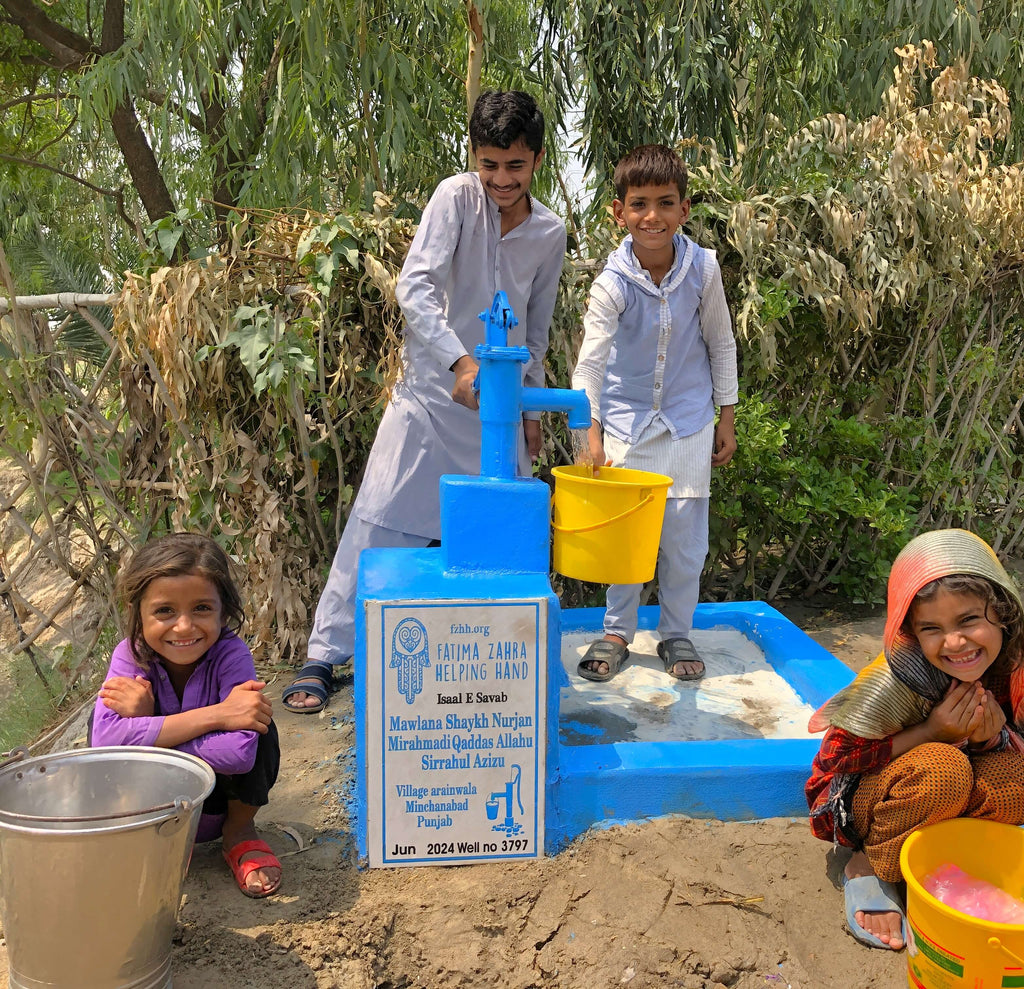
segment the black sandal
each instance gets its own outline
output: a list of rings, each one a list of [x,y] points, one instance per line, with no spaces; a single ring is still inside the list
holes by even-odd
[[[658,643],[657,652],[664,665],[666,673],[678,680],[687,681],[699,680],[704,677],[706,671],[704,663],[689,640],[685,638],[671,638]],[[677,664],[682,663],[699,663],[701,667],[700,672],[678,674],[674,671]]]
[[[628,649],[625,645],[609,640],[602,639],[591,643],[587,651],[578,664],[577,671],[579,676],[590,681],[605,682],[615,676],[629,655]],[[587,668],[584,664],[606,662],[609,670],[605,673],[600,673],[592,669]]]
[[[294,681],[281,692],[282,706],[288,711],[299,714],[316,714],[323,710],[327,703],[328,697],[339,689],[340,681],[334,677],[334,665],[325,661],[309,660],[298,673]],[[287,704],[287,698],[301,691],[318,699],[318,705],[298,707]]]

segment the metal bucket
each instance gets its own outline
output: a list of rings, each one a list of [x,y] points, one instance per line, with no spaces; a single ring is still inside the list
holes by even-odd
[[[203,802],[215,785],[214,771],[198,758],[169,749],[138,747],[101,747],[27,758],[24,750],[0,767],[0,917],[7,943],[10,989],[164,989],[171,986],[170,954],[181,890]]]

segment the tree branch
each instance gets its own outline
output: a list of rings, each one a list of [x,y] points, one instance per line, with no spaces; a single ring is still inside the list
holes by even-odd
[[[45,93],[29,94],[0,104],[0,113],[4,113],[16,106],[24,104],[54,100],[57,101],[72,99],[72,94],[65,92],[49,92]]]
[[[123,194],[123,190],[108,190],[95,185],[75,175],[57,167],[41,161],[23,158],[0,153],[0,160],[16,164],[43,169],[78,183],[101,195],[111,198],[115,201],[118,212],[128,225],[133,228],[136,226],[125,210]]]
[[[225,133],[224,123],[227,107],[219,100],[208,104],[204,98],[204,107],[207,112],[207,132],[211,145],[218,140],[222,149],[218,154],[215,172],[214,207],[222,239],[227,237],[227,218],[230,211],[237,208],[238,188],[237,178],[232,179],[240,165],[244,165],[254,158],[266,132],[269,105],[280,63],[289,54],[295,43],[294,32],[291,39],[285,36],[285,27],[275,43],[271,57],[261,77],[251,100],[242,95],[240,102],[252,104],[255,119],[245,140],[240,140],[237,152],[232,155],[229,142],[221,140]],[[229,63],[225,62],[221,71],[226,71]]]
[[[140,124],[130,95],[125,93],[110,115],[110,123],[133,183],[149,219],[155,221],[175,212],[175,206],[165,182],[154,152]],[[125,12],[123,0],[105,0],[101,47],[103,54],[114,53],[124,42],[124,20]],[[186,240],[183,236],[177,244],[176,257],[184,257],[189,252]]]
[[[484,36],[483,23],[477,0],[467,0],[468,44],[467,70],[465,83],[467,114],[467,134],[474,106],[480,91],[484,48]],[[467,140],[468,152],[468,169],[473,170],[476,164],[471,141]]]
[[[16,26],[26,38],[39,44],[52,55],[56,67],[68,69],[79,69],[91,56],[99,54],[99,50],[94,47],[87,38],[51,20],[45,13],[29,0],[0,0],[0,7],[7,12],[10,22]]]
[[[46,149],[55,145],[63,141],[77,121],[77,115],[76,113],[66,127],[58,134],[35,150],[36,155],[42,154]]]
[[[39,161],[0,153],[0,159],[11,163],[44,169],[76,182],[102,195],[110,197],[118,197],[120,193],[113,190],[104,189],[58,167]]]
[[[288,54],[295,41],[286,42],[283,35],[277,39],[271,58],[263,75],[258,89],[256,103],[257,121],[253,131],[253,139],[246,148],[246,155],[251,156],[254,152],[254,146],[257,138],[261,138],[266,126],[267,110],[272,89],[277,76],[279,64],[287,52]]]
[[[202,107],[204,124],[201,131],[205,134],[210,147],[217,148],[214,158],[213,181],[213,198],[220,203],[234,203],[235,189],[230,180],[231,168],[229,142],[225,140],[226,132],[224,121],[227,113],[221,82],[229,64],[227,53],[221,52],[211,86],[200,93],[200,103]],[[227,240],[227,210],[215,205],[215,216],[222,240]]]
[[[199,114],[189,110],[175,101],[169,100],[166,93],[153,89],[146,89],[139,92],[137,96],[157,106],[167,109],[182,121],[190,125],[199,133],[205,133],[206,128],[203,119]]]
[[[123,0],[106,0],[104,7],[104,13],[101,34],[101,49],[105,54],[117,51],[124,44],[124,5]]]

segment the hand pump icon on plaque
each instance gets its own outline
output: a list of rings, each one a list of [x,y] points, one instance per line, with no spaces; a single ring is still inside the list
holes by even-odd
[[[516,835],[523,831],[523,825],[516,822],[513,813],[513,799],[518,805],[520,816],[525,813],[520,794],[521,768],[518,764],[513,764],[512,768],[513,772],[511,778],[505,785],[504,790],[492,792],[485,804],[488,820],[497,820],[501,801],[505,802],[505,816],[503,821],[492,826],[493,831],[503,832],[509,836]]]

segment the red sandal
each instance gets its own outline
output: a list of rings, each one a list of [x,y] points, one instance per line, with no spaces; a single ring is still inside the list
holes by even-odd
[[[281,868],[281,863],[269,846],[263,840],[248,840],[237,843],[233,848],[223,850],[223,857],[230,867],[241,892],[251,898],[263,898],[277,892],[280,886],[280,880],[274,888],[257,893],[247,887],[246,880],[253,872],[265,868]],[[247,853],[258,852],[264,853],[244,862],[240,861]]]

